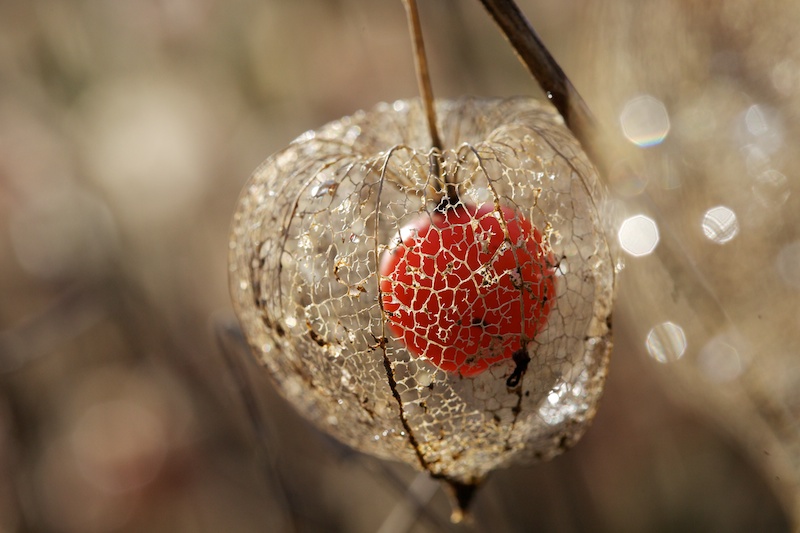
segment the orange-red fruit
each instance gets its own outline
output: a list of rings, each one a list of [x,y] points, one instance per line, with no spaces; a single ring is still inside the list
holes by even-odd
[[[494,364],[509,359],[528,344],[545,325],[555,298],[555,258],[544,250],[540,231],[519,213],[507,207],[497,209],[492,205],[475,206],[459,204],[420,218],[400,231],[401,243],[385,253],[380,265],[382,303],[391,328],[413,354],[424,357],[443,370],[467,377],[478,375]]]

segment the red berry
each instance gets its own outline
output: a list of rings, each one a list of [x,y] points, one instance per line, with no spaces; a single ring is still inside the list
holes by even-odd
[[[506,207],[459,205],[420,218],[400,231],[402,242],[383,256],[380,266],[382,302],[391,328],[413,354],[424,357],[443,370],[465,376],[475,376],[496,363],[509,359],[540,331],[547,321],[555,295],[554,283],[555,263],[553,255],[543,249],[541,232],[518,212]]]

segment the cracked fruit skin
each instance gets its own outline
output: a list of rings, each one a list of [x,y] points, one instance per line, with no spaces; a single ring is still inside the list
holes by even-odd
[[[542,235],[530,222],[513,209],[486,204],[480,207],[458,204],[422,217],[399,231],[402,242],[384,254],[380,266],[382,303],[391,329],[415,355],[425,357],[440,369],[466,377],[476,376],[495,364],[512,358],[514,353],[525,347],[545,325],[555,298],[555,259],[544,249]]]

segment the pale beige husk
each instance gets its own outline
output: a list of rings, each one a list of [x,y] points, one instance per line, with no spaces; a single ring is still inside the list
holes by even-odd
[[[505,384],[515,367],[511,361],[500,363],[472,379],[445,372],[412,353],[390,331],[380,304],[378,262],[401,228],[415,217],[432,213],[442,198],[430,171],[430,142],[421,107],[417,101],[398,101],[347,117],[305,134],[263,163],[246,185],[234,217],[230,243],[230,285],[236,312],[257,358],[268,368],[283,395],[318,426],[356,449],[385,458],[401,460],[452,481],[475,484],[493,469],[552,458],[575,443],[591,421],[601,394],[611,346],[610,318],[616,261],[609,243],[604,197],[594,169],[552,108],[529,99],[491,100],[466,99],[436,102],[444,146],[440,159],[443,170],[457,180],[460,201],[477,205],[491,203],[512,207],[544,232],[547,245],[559,261],[555,276],[557,298],[546,326],[527,347],[531,362],[518,388]]]

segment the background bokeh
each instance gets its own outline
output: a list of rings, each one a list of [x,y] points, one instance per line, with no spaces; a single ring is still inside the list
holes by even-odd
[[[68,0],[2,0],[0,16],[0,532],[435,531],[449,528],[449,501],[439,488],[407,468],[358,455],[315,431],[276,396],[266,376],[246,357],[224,358],[214,331],[231,331],[227,286],[227,229],[239,190],[258,163],[299,134],[360,108],[417,94],[401,1],[329,0]],[[519,3],[607,130],[608,185],[621,220],[631,220],[621,235],[626,252],[615,315],[616,345],[605,397],[593,426],[578,447],[551,463],[495,473],[475,499],[473,529],[490,531],[788,531],[800,524],[800,191],[798,187],[800,102],[800,6],[790,0],[717,2],[609,0],[524,0]],[[437,96],[540,94],[475,0],[420,2]],[[254,432],[242,393],[243,382],[254,384],[264,419]],[[223,345],[236,354],[235,336],[222,334]]]

